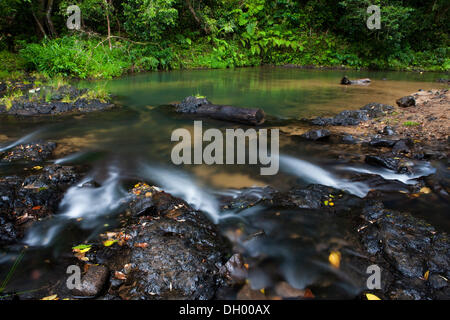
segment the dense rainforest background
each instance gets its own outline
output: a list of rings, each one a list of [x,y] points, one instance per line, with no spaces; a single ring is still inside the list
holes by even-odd
[[[83,78],[108,78],[131,72],[185,68],[221,68],[259,65],[264,64],[340,67],[381,69],[447,71],[450,67],[448,30],[450,30],[449,0],[298,0],[123,0],[0,0],[0,72],[11,77],[25,71],[36,71],[49,76],[59,75]],[[369,30],[365,24],[369,15],[366,9],[371,5],[378,5],[381,9],[381,30]],[[66,25],[69,15],[66,8],[71,5],[78,5],[81,10],[81,30],[69,30]]]

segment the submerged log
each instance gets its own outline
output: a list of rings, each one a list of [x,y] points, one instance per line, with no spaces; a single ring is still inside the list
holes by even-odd
[[[353,80],[350,80],[348,77],[344,76],[341,81],[341,84],[344,85],[361,85],[368,84],[372,81],[368,78],[360,79]]]
[[[176,106],[176,112],[181,113],[194,114],[200,117],[206,117],[219,120],[243,123],[249,125],[258,125],[263,123],[265,119],[265,115],[264,111],[258,108],[242,108],[233,106],[221,105],[216,105],[211,103],[205,98],[193,97],[191,96],[184,99],[180,104]]]

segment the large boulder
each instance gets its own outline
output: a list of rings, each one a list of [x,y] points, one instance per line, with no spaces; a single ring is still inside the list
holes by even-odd
[[[109,267],[115,277],[111,283],[110,294],[126,299],[212,299],[222,278],[220,271],[221,266],[225,263],[226,245],[215,226],[205,217],[203,213],[195,210],[183,201],[146,184],[139,184],[130,192],[133,198],[127,211],[132,221],[117,231],[127,239],[120,245],[100,248],[96,253],[92,255],[92,259]]]

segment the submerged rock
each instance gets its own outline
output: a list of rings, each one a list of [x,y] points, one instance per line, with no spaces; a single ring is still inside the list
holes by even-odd
[[[313,140],[315,141],[324,139],[330,137],[330,131],[329,131],[325,129],[320,129],[316,130],[311,130],[301,135],[301,137],[309,140]]]
[[[344,76],[341,80],[340,84],[341,83],[343,85],[361,85],[368,84],[372,81],[371,80],[367,78],[363,79],[350,80],[347,76]]]
[[[393,140],[381,138],[374,138],[369,141],[369,145],[373,147],[386,147],[390,148],[394,146],[397,142],[397,140]]]
[[[356,139],[351,135],[347,134],[342,137],[342,142],[346,144],[355,144],[359,141]]]
[[[248,277],[248,271],[245,265],[244,260],[241,254],[237,253],[230,258],[220,270],[220,271],[227,279],[228,284],[232,285],[245,283],[245,282]]]

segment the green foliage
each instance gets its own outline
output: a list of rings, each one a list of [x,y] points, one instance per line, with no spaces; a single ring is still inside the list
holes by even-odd
[[[52,39],[43,37],[37,22],[43,26],[45,34],[49,35],[45,12],[34,0],[1,0],[0,8],[0,48],[19,51],[24,63],[17,57],[3,59],[0,53],[0,77],[25,68],[38,71],[51,76],[59,75],[83,78],[109,78],[132,72],[181,68],[225,68],[266,64],[282,65],[287,64],[322,66],[344,66],[352,68],[394,69],[448,71],[450,66],[448,32],[450,28],[449,3],[444,0],[407,1],[399,0],[304,0],[300,1],[284,0],[207,0],[203,1],[185,0],[81,0],[77,2],[82,12],[82,32],[69,31],[65,26],[67,6],[73,4],[70,0],[55,0],[51,17],[60,36]],[[369,30],[366,25],[368,15],[367,7],[371,5],[379,5],[381,9],[381,30]],[[36,28],[25,28],[21,22],[26,20],[36,22]],[[107,35],[107,16],[112,35],[110,51]]]
[[[403,126],[413,127],[414,126],[420,126],[420,123],[412,121],[407,121],[403,123]]]
[[[8,93],[1,98],[0,99],[0,105],[5,105],[7,110],[11,108],[14,100],[19,97],[22,96],[22,92],[19,90],[15,90],[13,91]]]
[[[176,0],[128,0],[123,2],[124,27],[128,34],[132,36],[134,39],[146,41],[153,40],[159,40],[162,38],[162,34],[170,27],[175,26],[178,15],[178,11],[172,7]]]
[[[104,40],[94,39],[84,39],[74,36],[50,40],[47,39],[38,44],[30,44],[20,51],[20,54],[26,62],[30,69],[34,69],[51,77],[56,75],[71,76],[82,78],[109,78],[121,75],[130,71],[140,71],[155,70],[159,67],[164,68],[169,68],[171,56],[170,50],[155,50],[155,46],[137,46],[125,41],[113,41],[113,47],[110,51]]]

